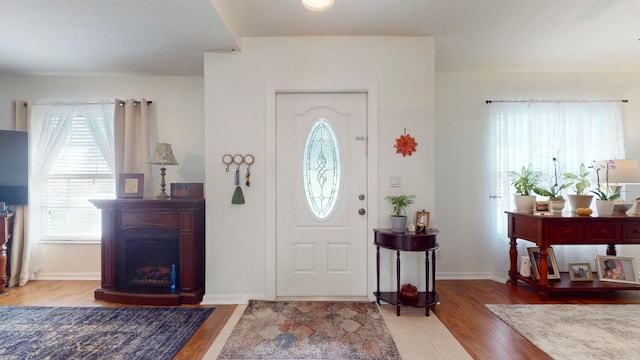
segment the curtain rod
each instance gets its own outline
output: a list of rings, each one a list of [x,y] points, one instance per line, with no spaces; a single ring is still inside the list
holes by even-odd
[[[112,100],[108,101],[81,101],[73,102],[75,101],[65,102],[36,102],[32,104],[41,105],[55,105],[76,104],[80,104],[84,105],[89,104],[89,105],[94,104],[114,104],[116,103]],[[125,101],[119,101],[119,106],[122,106],[121,107],[125,105]],[[148,104],[146,105],[151,105],[153,102],[149,100],[145,102]],[[140,101],[134,101],[134,105],[136,105],[140,104]],[[27,106],[26,101],[23,105],[26,109]]]
[[[618,102],[627,103],[630,101],[627,99],[623,99],[621,100],[486,100],[485,102],[486,104],[506,102],[531,102],[535,103],[548,102],[554,102],[558,103],[565,102]]]

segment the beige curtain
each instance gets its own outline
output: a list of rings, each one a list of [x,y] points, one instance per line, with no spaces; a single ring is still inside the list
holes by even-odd
[[[37,249],[29,235],[29,206],[15,206],[13,233],[11,242],[10,265],[10,274],[8,285],[10,287],[18,285],[23,286],[30,280],[35,279],[35,273],[38,269],[37,253]],[[14,130],[27,131],[29,127],[29,110],[26,101],[13,101],[13,108]]]
[[[115,99],[114,131],[116,182],[121,173],[140,173],[144,174],[144,192],[145,196],[151,196],[154,192],[152,187],[153,183],[152,178],[151,166],[147,163],[150,157],[149,126],[149,105],[145,99],[138,100],[128,99],[127,101]]]

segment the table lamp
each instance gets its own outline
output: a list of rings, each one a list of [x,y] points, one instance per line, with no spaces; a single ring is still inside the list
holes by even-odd
[[[157,165],[162,165],[161,170],[161,192],[156,198],[169,198],[165,191],[166,184],[165,183],[165,176],[166,170],[165,165],[179,165],[173,154],[170,144],[166,143],[157,143],[151,158],[147,163]]]
[[[613,194],[617,194],[621,192],[622,185],[627,184],[635,184],[640,183],[640,172],[637,160],[621,159],[623,160],[614,160],[614,166],[610,167],[608,175],[608,183]]]

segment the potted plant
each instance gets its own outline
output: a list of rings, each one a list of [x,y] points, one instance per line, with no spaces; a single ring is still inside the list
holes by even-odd
[[[552,179],[553,183],[548,189],[536,186],[533,191],[537,194],[541,196],[545,196],[549,197],[551,212],[561,212],[564,208],[565,204],[565,200],[562,195],[562,191],[572,185],[569,183],[559,184],[558,173],[559,173],[558,166],[558,162],[556,157],[553,157],[554,167],[554,174]]]
[[[533,194],[533,190],[537,185],[542,173],[532,170],[530,165],[528,168],[523,166],[520,171],[511,171],[509,174],[512,179],[511,185],[515,187],[515,193],[514,200],[517,212],[527,212],[533,210],[533,204],[536,198]]]
[[[406,214],[406,210],[414,201],[415,196],[413,195],[399,194],[401,195],[391,195],[384,198],[389,201],[393,207],[393,213],[390,217],[392,226],[392,232],[404,233],[406,229],[407,218]]]
[[[573,212],[582,207],[585,208],[589,208],[592,201],[593,195],[588,195],[584,193],[591,185],[591,184],[588,178],[590,173],[584,163],[581,163],[578,172],[573,173],[569,172],[563,174],[563,178],[568,180],[569,187],[573,186],[574,188],[575,194],[571,194],[567,195]]]
[[[597,189],[590,191],[597,196],[596,207],[599,215],[611,215],[614,207],[614,201],[620,197],[621,193],[609,194],[610,190],[609,185],[609,169],[615,169],[615,160],[608,160],[598,164],[594,162],[594,168],[596,169]],[[600,179],[599,174],[601,170],[606,170],[606,185],[604,186],[600,184]]]

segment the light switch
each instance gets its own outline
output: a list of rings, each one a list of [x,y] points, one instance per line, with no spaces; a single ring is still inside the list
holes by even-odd
[[[401,177],[399,176],[392,176],[390,179],[390,187],[401,187]]]

